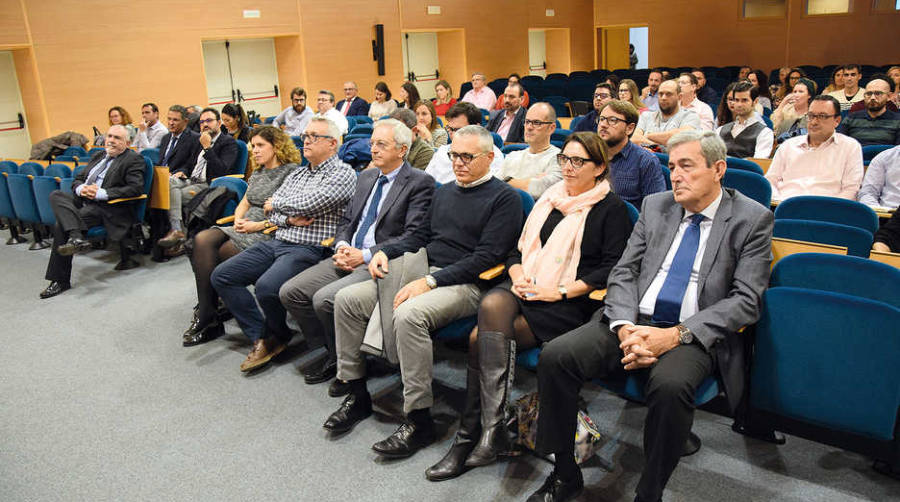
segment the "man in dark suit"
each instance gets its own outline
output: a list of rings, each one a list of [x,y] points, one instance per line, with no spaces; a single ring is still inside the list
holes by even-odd
[[[726,167],[724,142],[712,131],[684,131],[673,136],[668,143],[673,190],[647,196],[624,254],[610,274],[604,315],[548,343],[542,351],[538,368],[540,407],[536,448],[540,453],[555,453],[556,468],[529,501],[561,501],[573,499],[583,489],[583,479],[573,457],[578,393],[583,382],[633,371],[645,373],[648,411],[644,428],[645,467],[637,487],[636,501],[658,501],[683,452],[693,422],[695,389],[708,377],[715,374],[723,384],[732,411],[744,392],[744,342],[737,330],[758,320],[762,293],[767,287],[770,266],[773,213],[738,192],[720,187]]]
[[[520,143],[524,142],[524,125],[526,110],[522,105],[523,95],[523,89],[521,85],[517,83],[512,83],[507,86],[504,93],[504,109],[496,112],[492,112],[487,129],[500,135],[506,143]]]
[[[347,222],[338,227],[335,239],[335,254],[291,279],[282,286],[279,294],[282,303],[297,321],[305,336],[322,336],[329,354],[322,362],[304,373],[306,383],[313,384],[329,380],[336,375],[336,361],[334,323],[334,297],[342,287],[371,279],[366,267],[374,254],[388,244],[393,244],[408,238],[427,224],[427,215],[435,185],[433,178],[419,169],[415,169],[405,160],[412,140],[412,131],[398,120],[390,119],[377,122],[372,137],[372,164],[377,168],[364,170],[358,178],[356,191],[346,211]],[[346,393],[346,385],[336,380],[328,392],[335,397]]]
[[[161,248],[172,248],[182,243],[186,236],[182,218],[183,206],[192,199],[193,195],[209,187],[209,183],[215,178],[229,174],[233,169],[238,153],[238,147],[232,135],[221,133],[221,119],[218,110],[206,107],[201,114],[200,122],[201,130],[196,146],[192,147],[198,154],[193,168],[190,172],[180,171],[171,172],[169,183],[169,216],[171,229],[158,243]]]
[[[352,81],[344,82],[343,90],[345,95],[345,99],[339,101],[336,106],[337,110],[346,116],[367,116],[369,109],[369,103],[358,96],[358,87],[356,83]]]
[[[167,125],[170,132],[162,138],[159,148],[160,156],[159,165],[169,167],[170,174],[180,172],[187,176],[191,174],[197,161],[200,150],[199,134],[188,129],[189,113],[186,108],[180,105],[174,105],[169,108],[167,116]]]
[[[58,190],[51,193],[50,202],[57,221],[53,230],[54,236],[52,250],[45,277],[51,284],[39,295],[43,299],[53,297],[71,288],[70,282],[72,255],[90,249],[91,245],[85,238],[85,233],[91,226],[104,225],[110,240],[119,241],[126,237],[130,227],[134,222],[133,206],[127,202],[114,203],[115,199],[134,197],[142,195],[144,188],[145,161],[141,155],[128,148],[128,132],[123,126],[115,125],[108,130],[105,144],[106,154],[94,156],[86,168],[79,172],[72,185],[73,194]]]

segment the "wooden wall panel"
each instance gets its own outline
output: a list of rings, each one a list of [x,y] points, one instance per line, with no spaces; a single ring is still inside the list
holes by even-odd
[[[29,45],[28,35],[25,20],[24,12],[22,8],[21,0],[0,0],[0,49],[10,49]]]
[[[569,30],[565,29],[547,29],[545,32],[546,61],[547,65],[546,70],[547,74],[556,73],[568,73],[571,71],[570,42]]]
[[[469,79],[471,77],[466,72],[466,62],[465,35],[463,30],[453,30],[437,32],[438,40],[438,56],[441,73],[441,78],[451,84],[451,90],[455,96],[458,91],[460,83]]]
[[[25,48],[12,51],[18,81],[28,130],[33,143],[50,136],[50,131],[46,108],[43,100],[42,89],[31,49]]]
[[[291,105],[291,90],[297,86],[307,88],[306,79],[302,70],[304,58],[300,36],[293,35],[282,37],[276,37],[274,41],[279,82],[279,96],[283,109]]]

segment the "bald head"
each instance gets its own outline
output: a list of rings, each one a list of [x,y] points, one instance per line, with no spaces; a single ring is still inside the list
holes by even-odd
[[[127,148],[128,132],[124,126],[120,125],[113,125],[108,130],[105,139],[105,146],[107,153],[110,157],[115,157],[122,153]]]

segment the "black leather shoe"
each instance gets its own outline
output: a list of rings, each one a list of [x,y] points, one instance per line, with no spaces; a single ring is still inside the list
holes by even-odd
[[[62,256],[70,256],[75,254],[85,252],[92,248],[90,241],[83,239],[70,237],[67,242],[59,246],[57,250],[57,253]]]
[[[346,395],[350,393],[350,384],[339,379],[335,379],[330,385],[328,389],[328,395],[332,397],[338,397]]]
[[[51,281],[47,288],[40,293],[40,298],[45,299],[53,297],[58,295],[71,288],[70,283],[67,283],[55,281]]]
[[[200,325],[199,321],[197,322],[193,322],[191,326],[183,335],[183,346],[188,347],[204,343],[212,340],[222,335],[223,333],[223,328],[221,324],[217,323],[211,323],[204,325]]]
[[[563,481],[554,470],[545,481],[541,487],[528,498],[526,502],[563,502],[572,500],[576,497],[583,491],[584,485],[583,478],[579,469],[577,479],[570,481]]]
[[[372,414],[372,405],[370,396],[366,393],[365,398],[358,397],[352,394],[345,398],[338,410],[331,414],[323,425],[324,428],[334,433],[344,433],[349,431],[359,422],[368,417]]]
[[[437,439],[433,422],[428,422],[428,425],[417,425],[411,422],[401,424],[393,434],[384,440],[374,444],[372,448],[382,456],[390,458],[405,458],[411,456],[419,450],[433,443]]]
[[[327,356],[326,358],[309,369],[303,372],[304,379],[306,384],[316,384],[325,382],[335,377],[337,370],[336,361],[331,361]]]

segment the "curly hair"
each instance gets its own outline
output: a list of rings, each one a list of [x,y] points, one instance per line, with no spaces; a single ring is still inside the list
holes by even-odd
[[[253,129],[250,135],[251,142],[254,137],[259,136],[264,140],[272,145],[279,165],[283,165],[289,163],[298,163],[302,161],[302,156],[290,137],[279,128],[269,125],[261,125]],[[249,157],[248,172],[255,172],[258,167],[251,153]]]
[[[118,112],[122,118],[122,125],[129,124],[133,122],[130,115],[123,107],[119,106],[112,106],[108,111],[108,116],[114,110]],[[111,121],[108,122],[111,127],[113,125]]]

